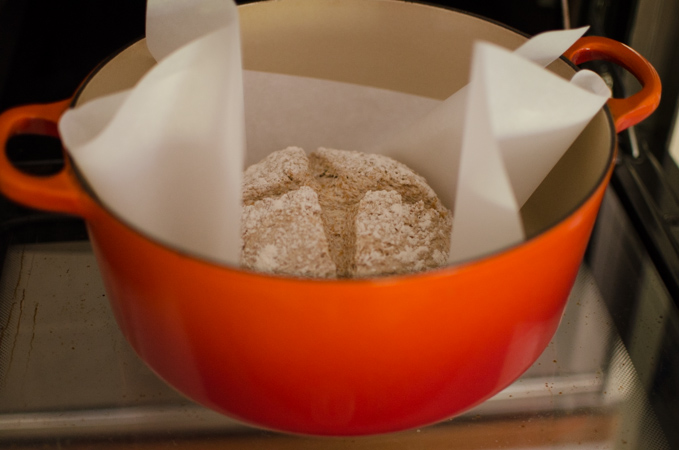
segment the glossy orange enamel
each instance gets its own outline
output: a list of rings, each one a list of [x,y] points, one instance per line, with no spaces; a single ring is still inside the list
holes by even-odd
[[[2,193],[30,206],[84,215],[107,293],[119,326],[140,357],[162,378],[192,399],[247,423],[290,432],[329,435],[355,435],[390,432],[432,423],[457,414],[490,397],[519,377],[537,359],[556,331],[589,237],[611,170],[592,196],[572,215],[552,229],[519,246],[481,260],[418,275],[359,281],[320,281],[268,276],[212,264],[162,246],[129,228],[87,196],[69,166],[59,176],[59,189],[54,189],[51,179],[35,178],[28,194],[17,180],[25,178],[2,156]],[[0,125],[12,121],[3,116]]]
[[[636,51],[622,43],[608,38],[591,36],[580,39],[563,55],[575,64],[580,64],[594,60],[605,60],[614,62],[632,73],[641,84],[643,89],[628,98],[609,100],[608,107],[614,119],[616,131],[620,132],[644,120],[658,107],[661,96],[661,82],[658,74],[651,64]]]
[[[267,276],[209,264],[162,247],[137,234],[97,208],[89,218],[90,231],[110,300],[122,330],[142,358],[164,379],[195,400],[244,421],[276,429],[312,434],[351,435],[394,431],[439,421],[477,404],[511,383],[532,364],[553,337],[575,277],[605,188],[604,183],[576,213],[550,231],[518,247],[477,262],[414,276],[362,281],[313,281]]]
[[[163,379],[193,400],[245,422],[272,429],[320,435],[356,435],[391,432],[436,422],[460,413],[494,395],[519,377],[540,355],[554,335],[579,268],[613,165],[604,168],[590,194],[569,216],[565,211],[563,220],[520,245],[477,260],[416,275],[363,280],[314,280],[271,276],[218,265],[179,252],[150,239],[121,222],[87,194],[67,160],[66,169],[52,177],[31,177],[16,170],[2,151],[0,158],[0,192],[20,203],[37,208],[84,216],[107,292],[119,326],[140,357]],[[0,144],[4,147],[12,135],[33,130],[55,134],[55,124],[68,102],[11,109],[0,117]],[[659,87],[645,88],[640,101],[616,103],[614,114],[619,130],[657,106]],[[638,73],[635,59],[614,56]],[[612,129],[603,126],[599,132],[613,134]],[[583,44],[571,56],[583,54]],[[610,57],[608,47],[597,51]]]
[[[57,123],[59,118],[68,107],[70,100],[66,100],[44,105],[30,105],[14,108],[4,112],[0,116],[0,133],[3,151],[0,160],[0,191],[10,198],[19,203],[26,204],[38,209],[82,215],[81,205],[83,201],[83,194],[74,182],[75,177],[70,165],[56,175],[45,177],[34,177],[23,173],[15,169],[9,161],[5,152],[6,143],[12,136],[22,134],[40,134],[57,136]]]

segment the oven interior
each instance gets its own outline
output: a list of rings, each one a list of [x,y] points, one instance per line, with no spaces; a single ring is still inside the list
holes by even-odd
[[[463,0],[435,3],[468,11],[508,24],[526,34],[589,23],[592,34],[605,35],[629,43],[654,63],[663,80],[664,100],[652,119],[620,135],[619,159],[587,252],[557,335],[538,361],[512,386],[464,415],[436,425],[389,435],[352,439],[322,439],[286,435],[248,427],[192,403],[169,388],[137,358],[120,333],[112,317],[84,225],[78,218],[31,211],[0,197],[0,445],[4,448],[144,448],[229,446],[236,448],[419,448],[664,449],[679,448],[679,210],[679,170],[667,148],[674,132],[679,84],[676,75],[679,32],[673,25],[679,15],[679,0],[521,1],[521,6],[501,1],[477,2]],[[49,102],[69,97],[87,73],[109,54],[143,35],[145,1],[55,3],[39,0],[5,0],[0,9],[0,111],[20,104]],[[47,174],[57,172],[62,164],[59,140],[36,136],[14,137],[6,150],[15,164],[32,173]],[[603,63],[593,65],[620,95],[638,88],[620,68]]]

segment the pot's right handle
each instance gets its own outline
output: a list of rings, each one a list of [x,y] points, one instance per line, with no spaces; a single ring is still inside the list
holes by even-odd
[[[56,174],[47,176],[29,175],[16,168],[8,158],[7,151],[7,143],[11,137],[21,134],[31,134],[46,135],[58,137],[57,124],[60,117],[70,104],[70,99],[50,104],[39,104],[16,107],[3,112],[0,116],[0,191],[8,198],[20,204],[37,209],[78,215],[83,217],[87,214],[85,207],[87,196],[84,192],[66,156],[64,168]]]
[[[594,60],[604,60],[611,61],[623,67],[636,77],[642,86],[641,90],[630,97],[621,99],[612,98],[607,103],[615,124],[616,131],[620,132],[646,119],[659,105],[661,94],[661,84],[659,76],[653,66],[640,54],[626,45],[617,41],[603,37],[589,36],[580,39],[563,54],[576,65]]]

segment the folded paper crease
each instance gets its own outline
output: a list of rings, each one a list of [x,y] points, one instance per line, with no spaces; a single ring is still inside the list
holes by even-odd
[[[598,75],[582,70],[569,82],[543,69],[581,37],[585,29],[545,33],[533,38],[513,52],[480,42],[475,46],[469,85],[443,101],[369,87],[331,81],[242,70],[237,9],[232,0],[167,1],[149,0],[147,14],[147,44],[157,63],[133,89],[96,99],[65,113],[60,122],[60,133],[78,168],[104,204],[129,224],[171,246],[219,262],[238,265],[240,253],[241,182],[244,166],[287,146],[300,146],[309,151],[321,146],[381,153],[405,163],[424,176],[454,216],[450,262],[463,261],[507,247],[525,239],[519,209],[611,94]]]

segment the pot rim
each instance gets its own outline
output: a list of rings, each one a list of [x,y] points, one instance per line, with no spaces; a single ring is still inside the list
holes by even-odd
[[[328,279],[269,273],[256,271],[196,254],[190,251],[179,248],[172,244],[152,236],[130,223],[108,207],[96,194],[78,168],[68,149],[64,148],[65,154],[82,189],[97,207],[130,230],[150,241],[180,256],[216,266],[257,276],[300,281],[299,280],[323,283],[357,283],[390,282],[414,277],[441,276],[444,272],[455,271],[461,267],[476,264],[496,256],[511,252],[538,240],[577,213],[602,185],[607,183],[609,174],[614,165],[617,152],[617,135],[613,119],[609,108],[606,103],[602,109],[611,138],[607,154],[606,162],[596,181],[576,205],[565,211],[538,231],[520,242],[508,245],[501,248],[450,264],[450,263],[420,272],[355,278]],[[109,55],[96,66],[81,82],[70,101],[69,108],[74,108],[86,87],[109,62],[132,46],[146,39],[144,35],[132,41]],[[442,5],[435,5],[424,1],[414,0],[408,3],[445,10],[479,19],[505,29],[527,39],[531,36],[496,20],[477,14]],[[575,73],[580,69],[563,55],[558,58],[572,68]],[[249,3],[238,7],[248,7]]]

